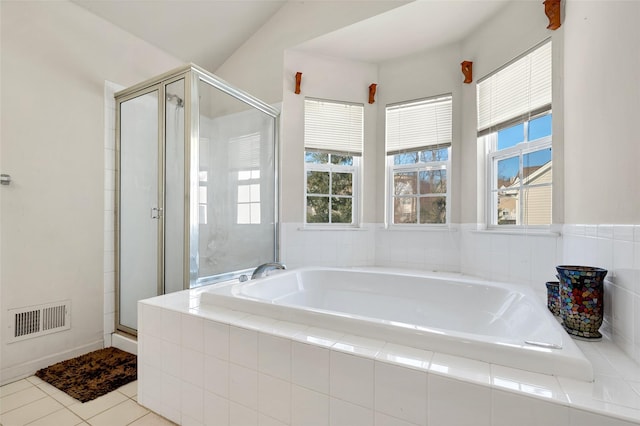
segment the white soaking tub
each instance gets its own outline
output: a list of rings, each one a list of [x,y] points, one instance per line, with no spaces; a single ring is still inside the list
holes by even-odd
[[[540,300],[526,287],[486,281],[457,274],[418,273],[378,268],[346,269],[328,268],[302,268],[274,273],[270,276],[241,283],[235,282],[212,287],[201,292],[200,307],[216,306],[313,326],[326,328],[412,347],[470,358],[486,362],[545,374],[568,377],[588,381],[593,381],[592,365]]]

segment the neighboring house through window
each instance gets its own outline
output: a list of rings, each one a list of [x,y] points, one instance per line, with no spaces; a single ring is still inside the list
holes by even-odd
[[[550,225],[552,220],[552,73],[551,42],[547,41],[498,70],[478,82],[477,89],[478,113],[478,138],[487,150],[488,196],[488,224],[503,226],[511,225],[518,226]]]
[[[386,144],[388,179],[388,222],[392,225],[428,225],[448,223],[448,209],[450,194],[449,186],[450,153],[452,137],[452,95],[443,95],[436,97],[394,104],[386,107]]]
[[[304,137],[305,151],[305,224],[358,225],[360,158],[363,147],[363,122],[364,108],[362,104],[354,104],[314,99],[305,99],[305,133]]]

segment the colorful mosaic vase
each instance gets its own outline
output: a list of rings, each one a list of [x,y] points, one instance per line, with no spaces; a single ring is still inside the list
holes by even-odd
[[[546,282],[547,294],[547,303],[548,309],[552,312],[554,316],[560,316],[560,307],[559,286],[559,282],[555,281],[551,282]]]
[[[604,293],[604,279],[608,271],[602,268],[583,266],[572,266],[562,265],[556,267],[559,280],[560,317],[563,321],[563,326],[568,333],[573,336],[590,340],[603,338],[598,331],[602,323],[604,311],[603,299]]]

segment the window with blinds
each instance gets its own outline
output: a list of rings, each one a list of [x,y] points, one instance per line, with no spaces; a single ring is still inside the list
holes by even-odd
[[[388,221],[390,225],[430,225],[447,223],[449,198],[448,172],[450,168],[450,149],[452,141],[452,95],[444,95],[430,98],[391,105],[386,107],[386,142],[389,194],[387,203]]]
[[[553,184],[552,153],[552,41],[546,41],[478,82],[477,89],[478,139],[487,149],[487,171],[488,175],[487,202],[487,221],[489,225],[508,226],[548,226],[552,221],[552,188]]]
[[[552,59],[551,40],[546,42],[482,79],[477,83],[477,95],[478,135],[480,136],[497,131],[517,123],[526,121],[551,109],[552,97]]]
[[[305,201],[306,205],[305,224],[314,225],[357,226],[357,214],[359,190],[360,159],[363,151],[364,117],[364,105],[314,99],[305,99],[304,143],[305,147]]]

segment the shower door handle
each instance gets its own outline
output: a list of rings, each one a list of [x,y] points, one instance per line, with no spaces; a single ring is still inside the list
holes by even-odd
[[[151,218],[154,219],[160,219],[162,216],[162,212],[163,210],[164,209],[155,207],[151,209]]]

